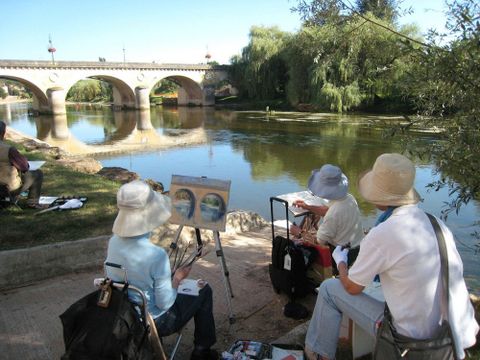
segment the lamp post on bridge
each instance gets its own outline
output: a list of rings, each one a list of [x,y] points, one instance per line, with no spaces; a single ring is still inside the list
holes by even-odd
[[[211,55],[208,49],[208,44],[206,48],[206,53],[205,57],[207,64],[209,63],[212,56]]]
[[[49,37],[49,41],[48,52],[51,53],[52,61],[53,66],[55,63],[54,56],[55,51],[56,53],[56,48],[54,47],[53,46],[50,34]]]

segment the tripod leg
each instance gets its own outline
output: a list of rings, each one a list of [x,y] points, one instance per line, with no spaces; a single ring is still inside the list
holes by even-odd
[[[215,246],[216,250],[216,254],[219,259],[220,265],[222,269],[224,286],[225,286],[227,304],[229,312],[229,320],[230,324],[235,323],[235,317],[233,313],[231,301],[230,299],[234,297],[229,277],[229,273],[223,252],[222,246],[220,240],[219,231],[214,231]]]
[[[179,225],[176,232],[175,236],[170,246],[169,259],[173,255],[171,254],[175,253],[173,261],[170,259],[172,272],[176,270],[177,266],[178,254],[178,244],[177,244],[181,233],[183,229],[183,225]]]

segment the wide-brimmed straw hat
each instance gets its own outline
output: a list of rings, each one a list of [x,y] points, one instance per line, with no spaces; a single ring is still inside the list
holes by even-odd
[[[348,180],[339,167],[329,164],[325,164],[319,169],[313,170],[308,182],[308,189],[315,195],[328,200],[337,200],[346,196],[348,191]]]
[[[414,188],[415,172],[415,167],[411,160],[400,154],[392,153],[387,153],[379,156],[376,160],[372,169],[361,175],[359,182],[359,190],[362,196],[369,202],[377,205],[388,206],[397,206],[415,204],[420,201],[420,196]]]
[[[152,190],[149,185],[140,180],[136,180],[121,186],[117,194],[117,204],[119,211],[114,223],[112,231],[115,234],[122,237],[131,237],[141,235],[149,232],[166,222],[171,217],[171,202],[170,198]]]

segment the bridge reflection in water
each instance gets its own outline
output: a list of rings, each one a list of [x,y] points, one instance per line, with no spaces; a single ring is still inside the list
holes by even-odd
[[[127,111],[113,112],[113,119],[116,129],[111,133],[104,127],[105,135],[104,140],[93,144],[88,144],[75,137],[69,129],[69,120],[66,114],[62,114],[36,117],[35,121],[37,132],[36,137],[52,146],[58,147],[73,155],[95,154],[164,148],[188,145],[203,144],[208,141],[203,126],[203,120],[199,126],[188,131],[174,130],[166,130],[157,131],[152,123],[150,110],[140,110],[138,111]]]

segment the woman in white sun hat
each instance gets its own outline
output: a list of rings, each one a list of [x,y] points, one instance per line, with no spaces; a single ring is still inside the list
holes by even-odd
[[[430,338],[439,327],[441,315],[440,302],[442,292],[440,277],[440,257],[435,232],[425,212],[417,206],[420,198],[414,187],[415,168],[412,162],[401,154],[379,155],[372,169],[360,177],[359,191],[366,200],[385,212],[381,220],[363,239],[357,260],[349,270],[346,265],[348,250],[337,247],[333,253],[340,274],[339,279],[330,279],[322,283],[306,337],[306,352],[309,359],[334,359],[342,317],[343,313],[374,337],[376,332],[376,325],[382,320],[385,304],[363,293],[363,289],[379,274],[383,293],[393,318],[395,327],[400,334],[417,339]],[[464,349],[475,344],[478,327],[463,276],[463,264],[457,251],[452,233],[441,220],[437,219],[444,235],[448,254],[450,300],[448,315],[456,346],[457,357],[462,360],[465,356]]]
[[[164,249],[151,243],[150,238],[151,231],[166,222],[171,217],[171,203],[170,198],[154,191],[144,182],[138,180],[122,185],[117,194],[117,204],[119,212],[113,226],[113,235],[109,240],[107,257],[106,261],[121,265],[127,270],[129,283],[139,288],[145,293],[148,303],[148,310],[154,319],[159,335],[166,336],[178,331],[193,317],[195,321],[194,346],[190,359],[218,359],[217,353],[210,347],[216,342],[215,325],[213,315],[212,291],[207,283],[200,291],[199,296],[192,296],[177,294],[177,288],[181,280],[187,277],[190,271],[190,267],[178,269],[172,277],[168,255]],[[123,280],[123,273],[114,268],[107,267],[107,276],[114,280],[119,281]]]

